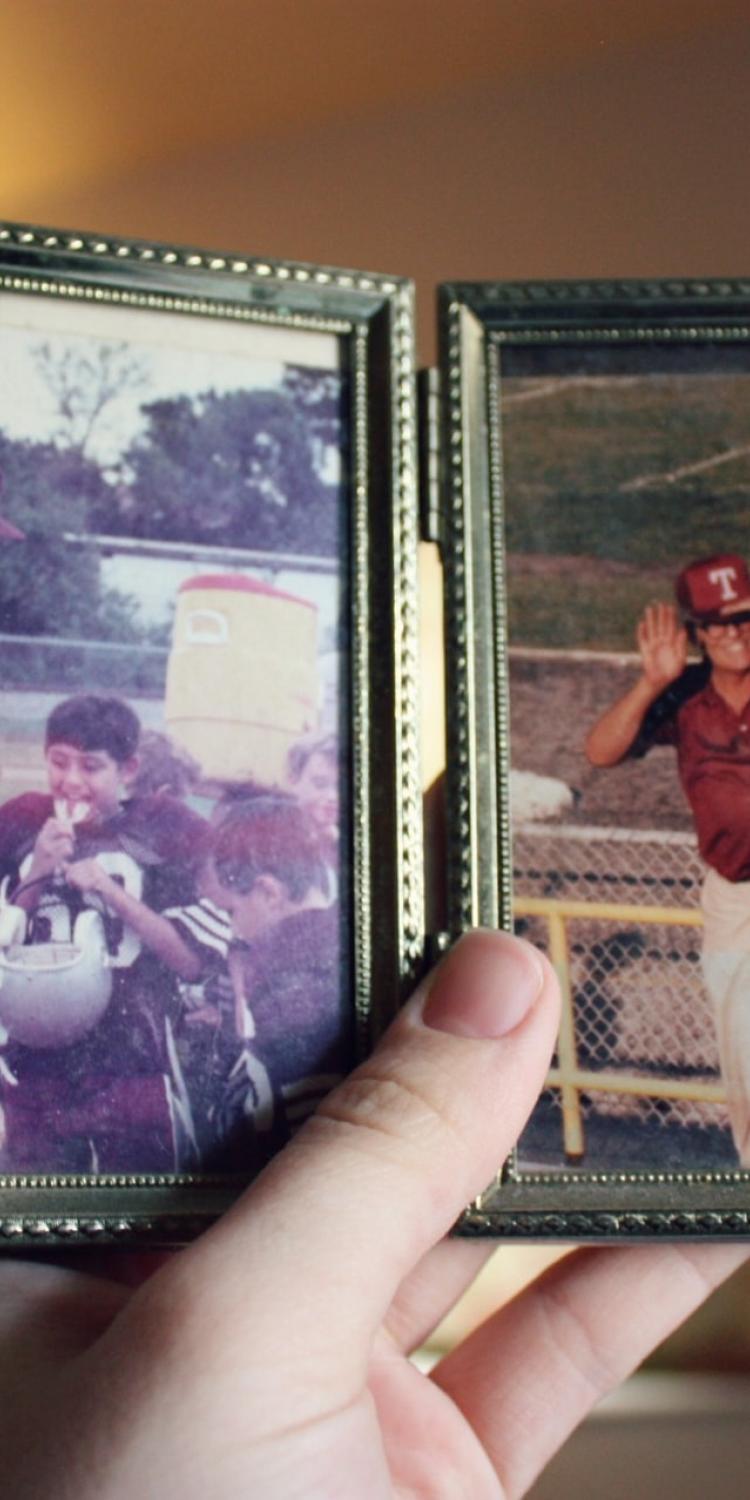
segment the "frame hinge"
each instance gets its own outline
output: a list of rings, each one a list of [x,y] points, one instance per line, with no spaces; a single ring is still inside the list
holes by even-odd
[[[439,420],[440,374],[436,368],[426,368],[417,373],[420,527],[422,540],[442,545],[441,489],[440,482],[440,425]]]

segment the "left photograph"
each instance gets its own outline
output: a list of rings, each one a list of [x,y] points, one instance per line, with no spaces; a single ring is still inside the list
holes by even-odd
[[[289,1137],[354,1060],[352,865],[350,397],[346,343],[336,332],[76,301],[10,291],[0,304],[0,1174],[251,1174]]]

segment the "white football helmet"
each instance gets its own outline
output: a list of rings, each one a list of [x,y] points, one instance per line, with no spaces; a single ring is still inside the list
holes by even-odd
[[[0,950],[0,1024],[10,1040],[35,1048],[58,1048],[77,1042],[100,1021],[110,1001],[113,978],[101,914],[89,908],[76,917],[71,941],[24,944],[16,943]]]

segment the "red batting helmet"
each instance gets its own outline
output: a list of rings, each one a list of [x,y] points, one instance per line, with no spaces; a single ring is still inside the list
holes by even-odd
[[[750,574],[744,560],[736,554],[717,554],[694,562],[681,571],[676,582],[676,592],[678,603],[686,616],[699,622],[703,619],[730,613],[741,604],[750,607]]]

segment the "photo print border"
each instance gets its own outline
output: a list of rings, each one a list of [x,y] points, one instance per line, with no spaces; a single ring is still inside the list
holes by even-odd
[[[730,373],[736,352],[750,349],[750,281],[737,280],[447,283],[439,288],[440,441],[443,481],[440,534],[445,570],[446,661],[448,713],[448,926],[452,935],[475,925],[514,926],[514,891],[510,791],[512,732],[510,705],[506,515],[513,499],[506,485],[500,410],[504,355],[522,349],[549,352],[552,366],[562,350],[667,350],[673,368],[688,367],[696,349],[711,348]],[[750,1234],[750,1172],[739,1167],[725,1170],[631,1170],[613,1163],[590,1171],[562,1152],[558,1170],[522,1168],[516,1151],[464,1217],[459,1230],[468,1235],[575,1240],[746,1237]],[[573,1121],[588,1080],[576,1057],[575,1025],[564,937],[549,949],[562,981],[564,1003],[560,1037],[548,1084],[561,1102],[560,1113]]]
[[[412,987],[424,953],[421,799],[419,774],[416,592],[416,449],[413,374],[413,289],[406,278],[15,224],[0,224],[0,337],[3,293],[36,299],[37,305],[74,307],[84,337],[89,307],[109,307],[146,317],[167,314],[186,317],[207,328],[219,322],[242,330],[281,329],[297,338],[336,337],[347,391],[346,438],[347,576],[341,580],[347,603],[349,669],[343,691],[347,705],[348,759],[346,776],[350,832],[340,862],[351,918],[352,1016],[356,1057],[364,1054]],[[191,1237],[226,1208],[245,1182],[238,1176],[125,1171],[107,1175],[13,1174],[0,1177],[0,1247],[75,1241],[177,1243]]]

